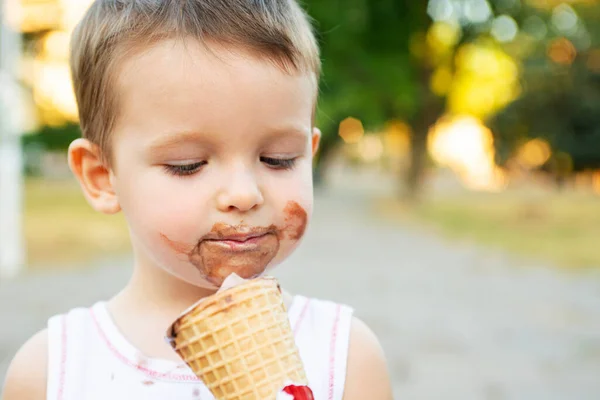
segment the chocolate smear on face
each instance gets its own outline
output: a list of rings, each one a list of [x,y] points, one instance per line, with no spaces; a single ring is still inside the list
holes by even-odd
[[[301,239],[305,232],[307,224],[308,218],[307,212],[296,202],[290,200],[283,211],[286,215],[285,221],[286,223],[285,229],[281,233],[286,235],[286,238],[290,240],[297,240]]]
[[[186,255],[191,263],[197,268],[203,278],[215,285],[220,286],[225,278],[233,272],[244,278],[249,279],[258,276],[263,273],[267,266],[277,254],[279,250],[279,240],[276,234],[277,230],[274,225],[266,228],[250,228],[246,226],[233,226],[221,223],[217,223],[207,235],[200,239],[197,245],[191,246],[170,240],[166,235],[161,235],[170,247],[177,252]],[[251,246],[247,249],[239,249],[234,246],[230,248],[225,241],[234,240],[235,235],[239,235],[241,231],[249,237],[254,237],[258,242],[256,246]]]
[[[166,235],[161,234],[162,239],[176,252],[187,256],[189,262],[197,268],[202,277],[216,286],[220,286],[226,277],[232,273],[236,273],[243,278],[248,279],[261,275],[278,253],[281,240],[287,240],[298,241],[303,235],[306,228],[308,217],[306,212],[297,202],[289,201],[284,209],[285,217],[285,225],[280,227],[275,226],[250,228],[246,225],[233,226],[222,223],[215,224],[209,233],[203,236],[195,246],[171,240]],[[257,245],[244,249],[228,246],[227,242],[241,233],[256,238]]]
[[[267,266],[277,254],[279,249],[279,241],[277,237],[274,233],[267,233],[261,239],[261,244],[255,249],[244,251],[228,250],[221,245],[210,240],[203,240],[198,247],[198,253],[192,258],[195,260],[194,264],[207,278],[211,283],[220,285],[225,278],[234,272],[243,278],[248,279],[256,277],[263,273]]]
[[[163,240],[175,251],[178,253],[182,254],[186,254],[186,255],[193,250],[193,246],[188,245],[184,243],[174,241],[170,239],[165,235],[161,233],[160,235]]]

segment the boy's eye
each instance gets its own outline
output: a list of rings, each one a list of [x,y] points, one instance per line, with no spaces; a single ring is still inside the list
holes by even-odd
[[[199,171],[201,167],[208,163],[206,161],[196,162],[196,163],[180,165],[164,165],[165,170],[169,173],[173,175],[180,176],[186,176],[191,175]]]
[[[271,168],[276,169],[288,170],[293,168],[295,166],[296,158],[288,159],[284,159],[265,157],[260,157],[260,161],[262,162]]]

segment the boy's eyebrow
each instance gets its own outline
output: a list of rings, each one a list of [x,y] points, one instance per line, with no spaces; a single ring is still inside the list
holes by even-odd
[[[149,144],[148,148],[151,152],[163,150],[178,146],[187,142],[199,142],[207,145],[211,144],[206,134],[198,131],[184,131],[182,132],[172,133],[158,139]],[[287,137],[299,140],[307,140],[310,136],[310,129],[296,126],[282,126],[267,130],[266,140],[273,139],[280,137]]]
[[[191,142],[203,142],[208,145],[206,134],[196,131],[184,131],[182,132],[170,133],[160,138],[155,140],[148,145],[148,150],[152,152],[154,151],[158,151],[167,149],[181,145],[182,143]]]
[[[289,137],[306,140],[311,136],[310,128],[307,128],[299,126],[289,125],[291,126],[284,126],[272,128],[267,131],[267,139],[273,139],[277,137]]]

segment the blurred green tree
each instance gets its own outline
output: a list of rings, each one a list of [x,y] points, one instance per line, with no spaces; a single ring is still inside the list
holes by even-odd
[[[399,117],[412,121],[414,133],[411,137],[413,153],[411,168],[407,178],[411,189],[416,188],[425,158],[426,136],[427,127],[438,117],[442,109],[439,101],[427,90],[430,72],[411,52],[411,39],[418,35],[424,36],[430,24],[426,1],[396,0],[305,0],[310,15],[315,19],[320,41],[323,63],[323,76],[317,121],[323,132],[323,140],[320,155],[320,160],[325,159],[338,140],[338,126],[341,120],[349,116],[357,117],[369,128],[381,127],[385,122]]]
[[[570,172],[600,168],[600,6],[586,3],[576,8],[559,4],[549,11],[525,7],[517,16],[525,31],[521,40],[522,63],[521,84],[524,90],[518,99],[490,119],[488,123],[494,132],[498,163],[503,164],[510,160],[518,146],[526,139],[541,138],[549,142],[553,150],[552,157],[541,167],[554,175],[560,184]],[[532,38],[536,33],[532,21],[537,25],[538,37]]]
[[[337,131],[339,122],[349,116],[359,118],[369,130],[381,128],[387,121],[398,119],[407,121],[411,127],[409,164],[400,179],[401,195],[410,200],[417,199],[422,176],[427,163],[427,139],[430,128],[446,110],[448,91],[432,90],[435,73],[443,69],[448,75],[446,81],[451,81],[458,49],[488,33],[495,12],[511,9],[512,5],[494,6],[484,0],[445,1],[441,0],[377,0],[304,0],[309,12],[315,19],[320,39],[324,66],[318,120],[324,134],[321,159],[325,158],[338,139]]]

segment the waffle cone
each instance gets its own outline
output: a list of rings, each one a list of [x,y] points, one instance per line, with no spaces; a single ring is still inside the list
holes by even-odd
[[[178,354],[204,383],[218,400],[274,400],[281,389],[289,382],[306,385],[307,381],[277,281],[272,278],[258,278],[220,292],[202,301],[176,321],[172,328],[172,345]]]

